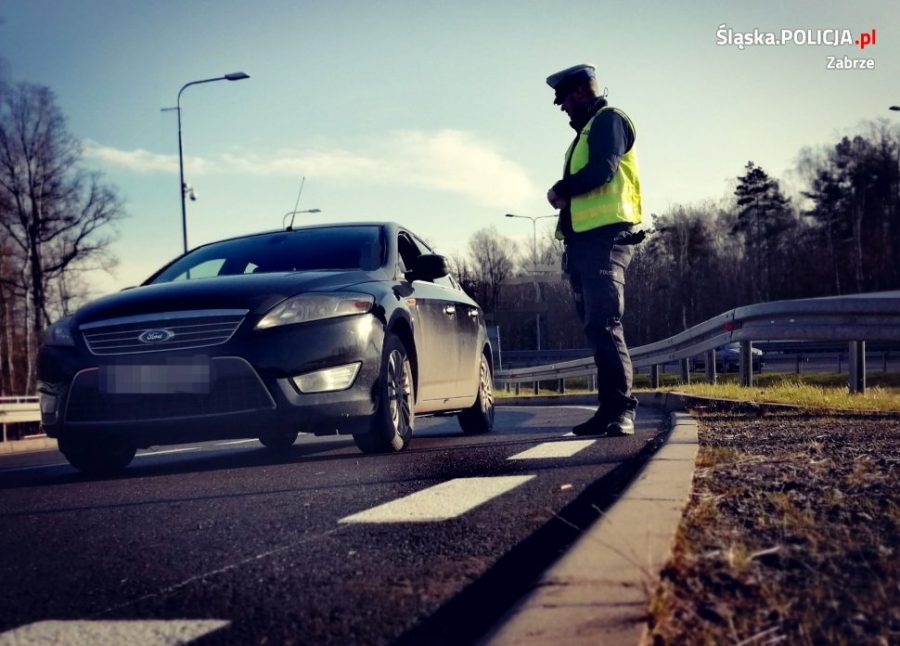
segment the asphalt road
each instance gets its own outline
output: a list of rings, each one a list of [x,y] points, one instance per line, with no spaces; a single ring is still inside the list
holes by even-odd
[[[488,436],[463,436],[453,418],[419,418],[411,450],[396,455],[364,456],[348,438],[301,437],[287,456],[274,457],[254,441],[206,443],[142,451],[122,477],[103,480],[84,479],[53,451],[0,457],[0,644],[11,643],[144,643],[245,643],[302,644],[467,643],[483,635],[538,577],[611,502],[658,443],[664,420],[658,411],[641,409],[635,437],[590,439],[565,436],[571,426],[590,415],[585,406],[562,407],[507,407],[498,409],[496,430]]]

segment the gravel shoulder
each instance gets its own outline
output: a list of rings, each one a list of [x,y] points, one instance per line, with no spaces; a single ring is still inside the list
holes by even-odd
[[[653,644],[822,644],[900,644],[900,428],[900,415],[839,413],[823,415],[799,411],[760,416],[758,412],[721,412],[693,411],[700,426],[700,448],[691,499],[677,534],[675,549],[652,600],[647,641]]]

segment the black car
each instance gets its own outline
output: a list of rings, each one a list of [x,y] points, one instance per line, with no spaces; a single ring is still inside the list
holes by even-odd
[[[88,473],[108,473],[126,467],[141,447],[216,439],[256,437],[273,450],[289,449],[301,431],[318,435],[349,433],[364,453],[399,451],[409,446],[416,414],[456,411],[464,433],[485,433],[493,426],[492,358],[481,308],[466,295],[448,272],[447,262],[411,232],[394,223],[361,223],[296,228],[235,238],[202,246],[172,261],[139,286],[95,300],[47,329],[39,355],[39,385],[43,426],[72,465]]]
[[[716,372],[725,372],[738,371],[740,366],[740,342],[732,342],[716,348]],[[763,358],[764,352],[757,348],[751,347],[751,354],[754,372],[760,372],[764,364]],[[693,361],[693,368],[699,370],[705,369],[705,355],[701,355]]]

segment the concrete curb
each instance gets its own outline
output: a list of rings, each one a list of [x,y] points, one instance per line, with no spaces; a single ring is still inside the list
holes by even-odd
[[[493,646],[547,644],[557,645],[638,644],[646,631],[647,605],[655,587],[660,571],[670,557],[676,531],[692,490],[695,459],[699,448],[697,422],[686,413],[670,412],[671,431],[665,444],[656,452],[622,496],[541,579],[531,594],[513,608],[484,642]],[[663,402],[645,405],[674,406],[678,400],[665,397]]]
[[[12,440],[5,442],[0,442],[0,455],[16,453],[38,451],[51,449],[52,450],[58,450],[57,442],[54,438],[40,437],[20,440]]]

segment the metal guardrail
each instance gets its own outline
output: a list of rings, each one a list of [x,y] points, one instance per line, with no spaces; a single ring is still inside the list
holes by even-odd
[[[7,425],[17,423],[40,422],[41,420],[39,397],[35,396],[13,396],[11,397],[0,397],[0,427],[2,427],[2,441],[7,442]]]
[[[652,387],[659,387],[660,365],[676,361],[681,361],[682,381],[690,382],[690,358],[704,354],[707,379],[716,381],[716,364],[715,349],[730,342],[739,342],[741,385],[750,386],[753,380],[752,343],[756,341],[843,341],[849,344],[850,355],[849,386],[851,392],[865,392],[865,341],[900,341],[900,291],[849,296],[779,301],[740,307],[726,312],[664,340],[630,349],[634,368],[650,367]],[[547,380],[564,380],[569,377],[595,375],[595,367],[592,357],[532,367],[498,371],[495,376],[498,382],[506,384],[536,383]]]

